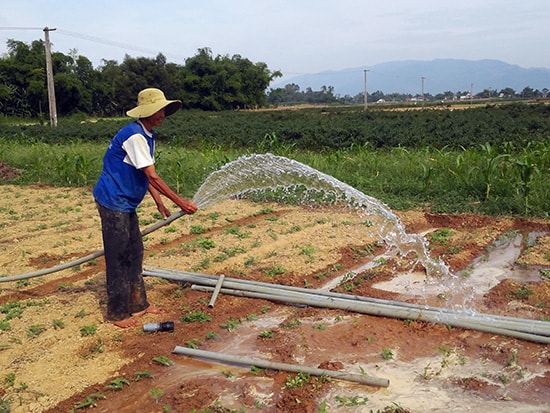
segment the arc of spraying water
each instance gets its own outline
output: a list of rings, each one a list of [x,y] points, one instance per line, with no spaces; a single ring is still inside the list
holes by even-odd
[[[419,260],[429,274],[437,276],[448,275],[448,268],[441,260],[435,260],[429,256],[425,240],[418,234],[407,234],[399,219],[387,205],[375,198],[367,195],[335,178],[297,161],[288,158],[267,153],[268,154],[254,154],[241,157],[225,165],[208,176],[196,193],[193,200],[200,207],[226,199],[243,197],[250,193],[282,189],[288,189],[300,186],[315,192],[327,194],[327,200],[336,200],[345,202],[363,215],[375,214],[383,219],[384,224],[377,227],[378,235],[385,241],[389,248],[395,247],[404,255],[413,252],[417,254]]]

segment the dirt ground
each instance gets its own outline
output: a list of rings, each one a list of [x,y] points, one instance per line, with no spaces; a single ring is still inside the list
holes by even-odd
[[[550,354],[547,345],[483,332],[418,321],[373,316],[341,310],[289,305],[262,299],[220,295],[212,309],[208,305],[212,293],[193,290],[190,285],[146,276],[149,301],[165,310],[163,315],[145,314],[139,322],[175,321],[174,332],[144,333],[141,326],[124,330],[105,322],[104,260],[100,257],[72,268],[23,280],[0,283],[0,412],[64,412],[88,410],[100,412],[371,412],[517,411],[522,412],[550,412]],[[171,269],[315,289],[335,281],[334,292],[446,307],[449,299],[442,295],[407,294],[376,287],[402,273],[423,273],[422,267],[411,257],[392,256],[365,270],[358,270],[386,251],[375,232],[365,230],[365,223],[349,212],[337,208],[258,204],[242,200],[227,200],[177,220],[145,237],[145,267]],[[550,283],[546,270],[550,268],[550,221],[463,215],[438,215],[423,211],[395,211],[408,233],[447,234],[445,241],[434,239],[428,244],[431,257],[440,257],[454,274],[463,271],[461,279],[494,248],[495,243],[511,234],[525,235],[520,255],[506,265],[507,269],[531,270],[529,278],[503,278],[476,299],[463,301],[477,312],[550,321]],[[27,274],[72,261],[102,249],[99,218],[89,190],[38,186],[22,187],[5,184],[0,186],[0,277]],[[176,345],[291,364],[363,374],[390,379],[390,387],[377,387],[332,379],[191,358],[173,353]],[[156,223],[154,202],[148,197],[139,212],[143,229]]]

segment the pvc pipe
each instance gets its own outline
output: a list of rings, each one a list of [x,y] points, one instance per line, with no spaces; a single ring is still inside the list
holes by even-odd
[[[448,325],[461,328],[470,329],[517,338],[529,341],[545,344],[550,344],[550,337],[533,334],[524,333],[519,331],[473,322],[469,320],[459,319],[446,319],[440,315],[427,312],[418,311],[416,312],[412,309],[405,310],[395,309],[371,308],[367,306],[350,303],[340,299],[332,300],[318,300],[286,295],[281,295],[241,290],[226,289],[222,288],[221,293],[238,296],[263,299],[273,301],[289,303],[310,305],[315,307],[339,309],[349,311],[365,314],[394,318],[416,320]],[[213,290],[213,287],[197,286],[193,286],[193,290],[209,292]]]
[[[387,379],[364,375],[359,375],[323,369],[269,361],[245,357],[212,352],[179,346],[175,346],[173,353],[225,362],[245,365],[268,369],[293,372],[297,373],[301,372],[316,376],[326,376],[341,380],[349,381],[372,386],[385,387],[389,387],[389,380]]]
[[[367,301],[365,297],[350,296],[294,287],[289,287],[257,282],[249,282],[233,279],[227,279],[223,282],[227,289],[234,289],[239,291],[239,295],[245,296],[244,291],[239,290],[248,290],[248,296],[283,302],[290,302],[320,307],[335,308],[367,314],[405,319],[414,319],[497,334],[514,337],[529,341],[546,344],[550,343],[550,323],[535,320],[511,319],[504,317],[491,316],[490,320],[485,321],[476,316],[433,307],[408,305],[404,306],[397,302],[380,300],[372,301]],[[144,274],[193,283],[214,286],[216,282],[215,277],[193,273],[178,272],[174,270],[158,269],[154,271],[145,270]],[[516,328],[518,322],[522,328]]]
[[[208,305],[210,307],[208,308],[213,308],[216,300],[218,296],[223,283],[225,278],[225,275],[221,274],[215,287],[210,301]]]
[[[489,329],[498,328],[537,335],[550,336],[550,323],[544,321],[523,319],[493,315],[473,314],[435,307],[414,305],[414,304],[355,296],[296,287],[292,287],[244,280],[226,278],[224,284],[225,288],[286,296],[298,294],[302,297],[306,297],[307,301],[300,301],[301,304],[323,306],[330,300],[345,300],[338,308],[346,310],[357,311],[357,308],[361,308],[363,313],[407,319],[420,319],[437,323],[453,325],[463,327],[462,321],[466,321],[474,325],[476,330],[485,327]],[[215,285],[216,277],[208,275],[194,273],[180,272],[173,270],[157,269],[153,271],[146,270],[143,274],[153,275],[203,285]],[[322,299],[321,303],[314,304],[309,301]]]
[[[483,314],[457,311],[450,308],[437,307],[407,303],[403,302],[386,300],[367,297],[332,292],[323,290],[307,289],[292,286],[280,285],[276,285],[277,289],[294,292],[307,293],[317,296],[322,296],[349,299],[355,301],[365,302],[377,304],[382,304],[408,308],[412,308],[416,310],[428,311],[431,310],[439,313],[448,313],[456,316],[457,315],[476,318],[482,316],[486,319],[488,323],[494,324],[495,321],[509,324],[516,323],[516,329],[521,327],[521,325],[527,321],[532,325],[541,327],[550,336],[550,323],[538,320],[529,320],[505,316]],[[230,281],[238,284],[262,286],[275,286],[272,284],[248,280],[234,279]],[[200,277],[211,277],[211,276],[203,274],[195,274]],[[525,330],[525,332],[536,332],[533,330]],[[188,273],[182,272],[185,274],[192,274],[194,273]],[[172,270],[163,270],[167,272]]]
[[[52,267],[33,272],[17,275],[16,276],[0,277],[0,283],[5,282],[15,281],[37,277],[60,271],[77,266],[102,256],[104,255],[104,250],[102,249],[79,259],[69,262]],[[158,222],[141,232],[142,237],[170,223],[176,219],[184,215],[185,211],[178,211],[178,212],[163,220]]]

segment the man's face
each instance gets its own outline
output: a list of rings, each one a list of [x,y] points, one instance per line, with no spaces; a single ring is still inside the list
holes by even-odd
[[[164,108],[152,115],[147,119],[149,124],[152,126],[150,127],[156,127],[162,125],[163,121],[165,117],[165,112]]]

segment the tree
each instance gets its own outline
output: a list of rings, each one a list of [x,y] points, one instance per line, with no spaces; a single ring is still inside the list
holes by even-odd
[[[213,110],[247,108],[261,106],[266,103],[266,90],[272,80],[283,75],[279,72],[270,72],[266,64],[261,62],[255,64],[239,55],[227,56],[218,56],[214,58],[209,48],[201,48],[194,57],[187,59],[183,73],[183,83],[184,103],[187,107]]]
[[[0,60],[0,76],[3,94],[6,99],[3,103],[3,108],[2,113],[20,116],[35,116],[41,112],[41,109],[47,107],[47,98],[45,60],[44,55],[45,49],[43,40],[34,41],[30,46],[22,42],[11,39],[7,41],[8,50],[7,57]]]
[[[508,87],[503,89],[498,94],[505,98],[512,98],[516,96],[516,92],[512,88]]]
[[[521,95],[521,97],[524,98],[533,98],[535,95],[535,91],[531,88],[528,86],[527,86],[522,90]]]

